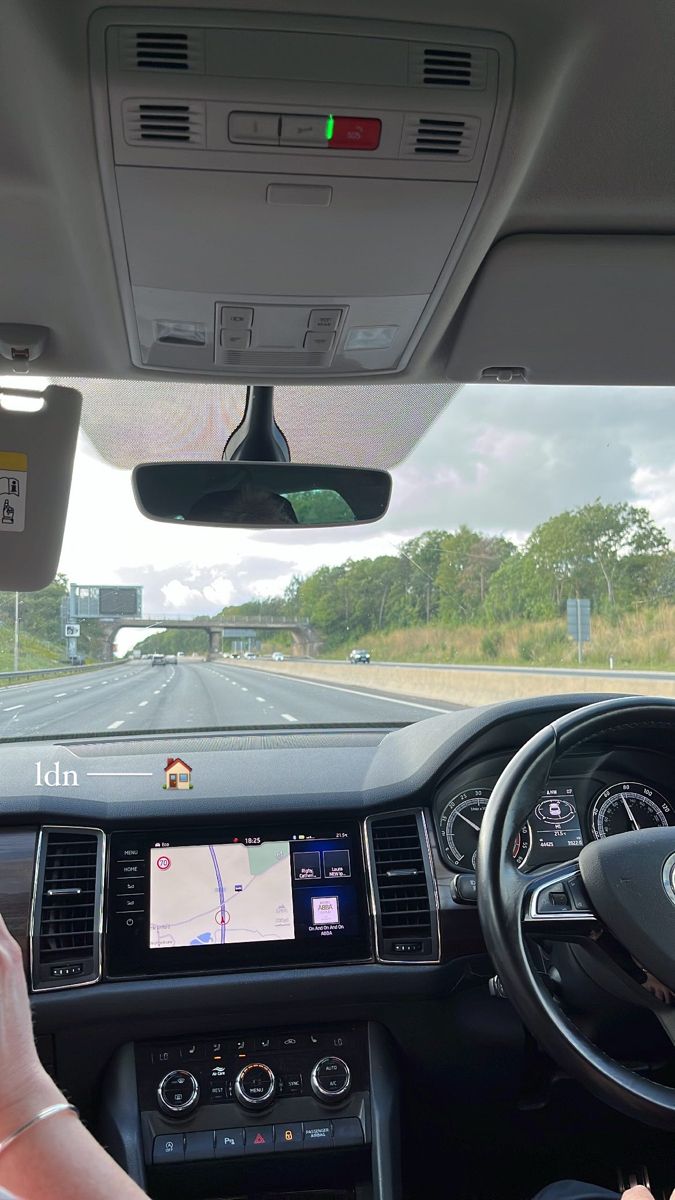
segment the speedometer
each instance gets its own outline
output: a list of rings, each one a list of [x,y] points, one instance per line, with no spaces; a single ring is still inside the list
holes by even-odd
[[[445,805],[440,816],[440,827],[443,849],[446,857],[453,866],[475,871],[479,832],[491,792],[485,788],[469,788],[452,797]],[[524,863],[529,852],[531,838],[529,825],[525,824],[521,828],[514,843],[513,852],[514,860],[519,867]]]
[[[594,838],[602,839],[616,834],[656,827],[665,827],[675,823],[675,816],[670,804],[658,791],[643,784],[635,782],[619,782],[608,787],[597,796],[592,807],[590,819],[591,831]]]

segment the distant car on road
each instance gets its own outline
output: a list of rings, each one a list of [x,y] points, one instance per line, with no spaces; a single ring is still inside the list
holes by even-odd
[[[349,653],[347,661],[352,664],[369,664],[371,660],[371,654],[364,649],[356,648]]]
[[[177,655],[174,653],[169,653],[164,656],[165,664],[177,665]]]
[[[272,661],[279,662],[284,661],[285,657],[283,653],[279,652],[274,652],[272,655]]]
[[[257,659],[258,656],[256,652],[248,651],[244,653],[244,658],[250,660]]]
[[[166,664],[166,658],[164,654],[160,653],[152,653],[151,663],[152,667]]]

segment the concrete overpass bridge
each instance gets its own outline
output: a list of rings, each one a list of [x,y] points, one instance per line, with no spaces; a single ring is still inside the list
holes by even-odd
[[[192,617],[164,613],[132,618],[99,618],[107,633],[105,658],[111,659],[113,655],[112,647],[120,630],[132,628],[149,630],[158,629],[203,630],[208,638],[208,659],[217,657],[221,652],[223,639],[240,640],[259,637],[266,632],[289,631],[293,640],[293,653],[299,655],[313,655],[320,644],[320,639],[308,621],[264,616],[251,616],[239,619]]]

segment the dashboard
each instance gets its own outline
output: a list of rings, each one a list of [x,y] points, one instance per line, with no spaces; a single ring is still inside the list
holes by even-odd
[[[161,1181],[175,1169],[227,1157],[251,1171],[248,1148],[263,1169],[279,1149],[352,1156],[355,1181],[396,1141],[394,1062],[400,1054],[421,1083],[405,1116],[417,1139],[438,1114],[431,1099],[441,1061],[478,1089],[476,1027],[479,1022],[488,1091],[515,1088],[522,1075],[522,1031],[507,1007],[495,1008],[486,988],[493,969],[486,955],[475,902],[475,855],[480,824],[494,783],[515,752],[546,723],[595,698],[565,696],[460,710],[404,727],[265,731],[105,738],[0,745],[0,909],[23,949],[32,987],[35,1027],[43,1059],[88,1118],[101,1120],[107,1142],[128,1171],[157,1197],[176,1193]],[[559,760],[513,846],[514,859],[525,873],[577,857],[585,842],[627,830],[674,823],[675,759],[661,729],[645,725]],[[163,790],[163,763],[177,752],[191,764],[193,787],[182,794]],[[507,1055],[511,1067],[494,1080],[493,1063]],[[215,1194],[216,1176],[205,1175],[203,1195]],[[451,1012],[456,1036],[446,1037]]]

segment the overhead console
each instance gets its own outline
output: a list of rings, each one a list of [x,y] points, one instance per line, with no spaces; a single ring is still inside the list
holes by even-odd
[[[404,369],[440,297],[482,203],[496,161],[511,98],[511,42],[496,34],[368,21],[156,9],[128,9],[96,12],[90,26],[92,82],[102,180],[132,360],[138,367],[221,376],[342,376]]]

